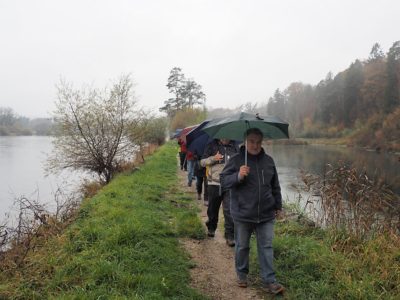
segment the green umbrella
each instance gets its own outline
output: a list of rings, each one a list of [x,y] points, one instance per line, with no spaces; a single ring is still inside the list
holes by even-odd
[[[261,116],[258,114],[251,114],[242,112],[222,119],[217,122],[212,122],[206,125],[202,130],[206,132],[211,137],[221,139],[227,139],[241,141],[245,140],[245,132],[250,128],[258,128],[263,132],[264,138],[273,139],[289,138],[288,128],[289,124],[278,117],[274,116]],[[246,147],[246,155],[245,160],[247,166],[247,144]]]

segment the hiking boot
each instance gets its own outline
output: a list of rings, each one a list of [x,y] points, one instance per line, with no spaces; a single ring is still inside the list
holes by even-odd
[[[247,280],[239,279],[237,281],[237,286],[241,288],[247,288]]]
[[[215,235],[215,229],[210,229],[209,226],[209,221],[208,219],[205,223],[206,227],[207,227],[208,231],[207,235],[210,237],[214,237]]]
[[[227,238],[226,240],[226,244],[230,247],[234,247],[235,245],[235,241],[233,239]]]
[[[277,282],[272,283],[266,284],[265,285],[266,291],[272,294],[276,294],[283,293],[285,289],[282,285]]]

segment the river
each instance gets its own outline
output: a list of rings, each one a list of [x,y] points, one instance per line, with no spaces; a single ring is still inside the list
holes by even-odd
[[[84,175],[76,172],[65,172],[59,176],[45,176],[44,165],[47,156],[52,150],[51,137],[28,136],[30,137],[0,137],[0,220],[9,211],[16,197],[24,196],[36,199],[43,203],[51,203],[55,192],[59,186],[66,190],[75,188]],[[282,193],[285,201],[294,201],[299,195],[295,187],[299,182],[300,169],[320,175],[325,169],[327,163],[335,163],[341,160],[354,166],[360,170],[366,169],[370,177],[380,177],[400,195],[400,163],[398,157],[392,154],[371,152],[355,148],[350,148],[338,146],[308,145],[266,145],[265,149],[274,159],[276,163],[282,188]]]
[[[76,172],[63,172],[58,175],[52,175],[46,176],[44,169],[44,163],[48,154],[53,150],[52,137],[36,136],[8,137],[0,136],[0,221],[4,218],[5,213],[14,212],[13,204],[15,199],[23,196],[32,199],[37,200],[41,203],[45,204],[50,208],[55,205],[54,199],[54,195],[58,188],[62,189],[65,193],[75,190],[84,174]]]
[[[399,157],[393,154],[381,153],[350,147],[320,145],[266,145],[266,150],[274,159],[277,166],[279,176],[284,200],[293,201],[300,195],[295,187],[299,182],[300,169],[312,174],[323,174],[326,170],[327,163],[335,165],[340,161],[361,171],[365,170],[368,176],[375,179],[381,178],[393,191],[400,195],[400,164]]]

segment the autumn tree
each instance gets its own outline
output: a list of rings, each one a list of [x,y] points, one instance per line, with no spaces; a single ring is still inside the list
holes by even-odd
[[[385,91],[384,110],[385,113],[389,113],[393,111],[395,107],[400,104],[399,84],[400,72],[400,41],[396,41],[389,50],[387,56],[387,82]]]
[[[362,106],[362,97],[361,90],[363,83],[363,68],[362,63],[357,59],[348,69],[345,74],[345,78],[343,96],[343,117],[344,125],[348,127],[351,126],[358,116]]]
[[[287,98],[286,119],[290,124],[292,124],[291,128],[295,130],[302,131],[303,127],[304,120],[307,118],[311,120],[313,118],[315,111],[315,102],[313,89],[311,85],[307,85],[300,82],[295,82],[290,85],[284,92]]]
[[[274,92],[274,96],[269,99],[267,107],[267,113],[270,115],[275,115],[283,119],[286,119],[285,111],[286,101],[284,94],[278,89]]]
[[[382,60],[385,56],[383,51],[379,43],[375,43],[372,48],[370,52],[369,58],[368,58],[367,62],[374,62]]]

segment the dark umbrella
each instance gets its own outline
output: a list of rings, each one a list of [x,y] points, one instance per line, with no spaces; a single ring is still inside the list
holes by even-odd
[[[199,125],[191,125],[193,126],[189,126],[183,129],[180,133],[178,137],[178,139],[179,139],[183,140],[187,145],[186,137],[189,132],[198,126]]]
[[[220,139],[222,138],[234,140],[243,141],[245,132],[250,128],[257,128],[261,130],[265,138],[274,139],[289,138],[288,128],[289,124],[278,117],[274,116],[261,116],[257,114],[252,114],[241,112],[212,123],[206,125],[201,129],[211,137]],[[245,164],[247,165],[247,143],[246,148]]]
[[[207,133],[202,130],[205,126],[211,123],[211,124],[219,121],[222,118],[214,118],[216,119],[212,119],[206,120],[201,123],[195,128],[190,131],[186,136],[186,141],[189,152],[190,151],[199,155],[203,155],[205,147],[205,146],[213,140],[214,139],[207,134]]]

